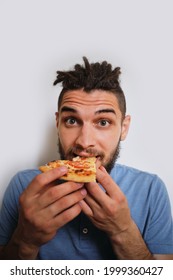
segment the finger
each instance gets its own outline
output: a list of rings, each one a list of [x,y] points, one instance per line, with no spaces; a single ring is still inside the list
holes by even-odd
[[[72,206],[72,207],[68,209],[56,216],[54,218],[52,221],[52,227],[56,229],[57,230],[72,220],[80,214],[81,210],[81,208],[79,204],[78,203]]]
[[[83,187],[82,189],[67,195],[63,197],[54,203],[48,206],[47,209],[46,209],[49,216],[52,217],[59,215],[59,214],[78,203],[86,196],[87,192]]]
[[[89,194],[89,191],[85,199],[85,201],[89,206],[91,208],[93,209],[91,210],[96,209],[100,208],[100,205],[99,200],[98,200],[93,196]]]
[[[103,187],[108,195],[112,198],[114,199],[115,198],[118,196],[123,194],[119,187],[116,183],[107,172],[105,168],[102,166],[98,169],[97,170],[97,175],[96,173],[97,180]]]
[[[62,166],[63,167],[56,168],[51,170],[44,173],[42,173],[36,176],[29,185],[27,189],[27,193],[31,195],[33,195],[37,193],[42,190],[43,187],[49,184],[58,179],[64,175],[68,172],[68,169],[66,167]]]
[[[38,199],[38,204],[41,204],[42,207],[46,207],[51,204],[70,193],[74,192],[77,190],[82,188],[83,186],[83,184],[81,183],[70,182],[66,182],[55,186],[48,187],[45,191]]]
[[[79,201],[79,204],[84,214],[91,217],[93,216],[93,211],[92,210],[87,203],[83,200]]]
[[[74,205],[79,203],[79,201],[83,199],[87,193],[86,190],[83,189],[79,191],[70,195],[66,196],[45,208],[39,209],[36,212],[34,208],[33,216],[35,220],[37,220],[38,225],[42,224],[42,221],[47,221],[49,225],[55,217],[60,215],[60,214],[68,209],[72,208]],[[35,222],[34,224],[36,224]]]
[[[85,199],[92,209],[97,205],[94,204],[97,204],[103,207],[104,207],[104,205],[110,202],[110,198],[104,190],[96,183],[87,183],[86,186],[87,192],[88,190],[88,194],[86,198],[87,199]]]

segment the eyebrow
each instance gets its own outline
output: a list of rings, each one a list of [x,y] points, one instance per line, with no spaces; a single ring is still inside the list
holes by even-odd
[[[110,108],[105,108],[107,109],[101,109],[95,112],[95,114],[108,113],[112,113],[116,115],[116,113],[114,109]],[[61,109],[61,113],[64,112],[71,112],[76,113],[79,112],[75,109],[71,107],[65,106],[64,105]]]
[[[106,108],[108,109],[101,109],[95,112],[95,114],[108,113],[112,113],[116,115],[116,114],[115,110],[111,108]]]
[[[71,107],[65,106],[64,105],[61,109],[61,113],[64,112],[72,112],[77,113],[77,110]]]

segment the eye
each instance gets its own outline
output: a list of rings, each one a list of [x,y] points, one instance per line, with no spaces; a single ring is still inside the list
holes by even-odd
[[[67,117],[65,120],[66,127],[67,126],[74,126],[78,124],[78,123],[76,119],[77,118],[71,117]]]
[[[105,119],[102,119],[98,122],[99,126],[104,127],[105,127],[109,126],[110,122],[109,121]]]

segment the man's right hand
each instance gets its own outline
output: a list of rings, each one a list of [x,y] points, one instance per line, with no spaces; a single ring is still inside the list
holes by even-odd
[[[18,225],[9,244],[4,249],[7,255],[10,247],[14,249],[17,253],[13,252],[14,258],[15,260],[15,254],[17,254],[16,258],[27,259],[33,259],[37,257],[40,246],[46,243],[55,236],[59,228],[75,218],[81,212],[81,208],[79,202],[84,199],[87,193],[82,184],[71,182],[67,182],[57,185],[57,180],[62,176],[67,173],[67,168],[63,167],[60,167],[44,173],[37,175],[21,195],[19,201],[19,216]]]

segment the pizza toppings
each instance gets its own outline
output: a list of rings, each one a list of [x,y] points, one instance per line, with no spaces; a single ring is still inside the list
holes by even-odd
[[[43,166],[40,166],[39,169],[43,172],[49,171],[50,170],[54,168],[57,168],[61,166],[66,166],[68,170],[67,174],[63,175],[60,179],[63,179],[68,181],[81,182],[95,182],[96,180],[96,158],[94,157],[90,157],[86,158],[77,156],[78,157],[73,158],[73,160],[58,160],[52,161]]]

